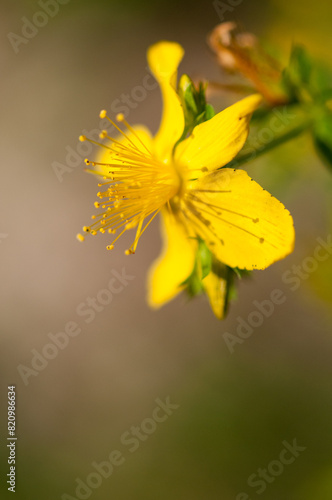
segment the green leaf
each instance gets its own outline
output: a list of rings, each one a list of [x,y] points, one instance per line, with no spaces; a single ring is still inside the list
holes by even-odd
[[[314,141],[317,151],[328,166],[332,168],[332,113],[327,111],[316,121],[314,127],[313,133]]]
[[[298,45],[294,45],[291,55],[289,68],[291,76],[294,82],[299,85],[304,84],[309,84],[311,75],[312,67],[312,63],[311,59],[304,46]]]
[[[332,76],[331,69],[325,64],[319,61],[313,60],[303,45],[294,45],[292,50],[288,67],[284,71],[282,77],[282,84],[290,98],[291,102],[307,102],[312,101],[322,103],[331,98],[332,86]]]
[[[283,72],[282,79],[282,83],[291,100],[294,101],[301,101],[301,90],[308,87],[309,85],[312,69],[312,62],[305,48],[300,45],[294,45],[291,52],[289,64],[288,65]]]
[[[328,100],[332,98],[332,76],[331,69],[323,63],[315,61],[312,71],[310,81],[310,90],[316,101],[323,103]]]

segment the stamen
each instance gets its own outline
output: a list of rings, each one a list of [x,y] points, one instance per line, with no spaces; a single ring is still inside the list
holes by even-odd
[[[100,113],[100,118],[106,118],[116,129],[122,135],[130,142],[135,149],[139,149],[137,147],[129,137],[120,129],[116,123],[111,120],[108,116],[106,110],[102,110]]]
[[[208,207],[213,206],[206,203],[198,199],[194,199],[193,203],[189,201],[186,203],[188,208],[195,217],[218,239],[218,235],[214,233],[213,229],[211,228],[210,221],[205,220],[201,213],[205,213],[216,218],[221,221],[226,223],[248,234],[257,239],[261,244],[265,242],[265,239],[243,227],[220,216],[222,214],[213,210],[212,213],[206,208],[198,207],[192,204],[198,202]],[[219,209],[239,216],[245,218],[252,220],[254,222],[258,222],[258,219],[255,220],[251,217],[222,207],[218,207]]]
[[[117,115],[117,120],[125,125],[128,130],[125,134],[107,115],[107,111],[103,110],[99,113],[101,118],[106,118],[121,134],[126,140],[110,137],[105,129],[100,132],[100,138],[109,140],[112,144],[107,146],[82,135],[79,140],[87,141],[107,149],[109,153],[109,162],[106,154],[102,159],[102,162],[85,159],[86,165],[98,168],[97,170],[84,169],[90,173],[103,177],[104,181],[97,184],[105,189],[96,194],[101,201],[94,202],[95,207],[103,210],[97,215],[92,216],[93,222],[89,227],[85,226],[83,230],[91,234],[104,233],[115,234],[119,229],[119,233],[107,247],[109,250],[113,249],[117,240],[128,230],[136,228],[136,234],[133,242],[125,254],[134,254],[140,238],[164,205],[177,194],[180,184],[179,175],[172,164],[166,165],[152,156],[149,150],[139,135],[127,122],[122,114]]]
[[[124,124],[128,129],[139,141],[150,155],[152,154],[136,133],[135,131],[128,123],[125,119],[123,114],[121,113],[119,113],[116,118],[117,120],[118,121],[124,123]]]
[[[99,136],[102,140],[103,139],[107,138],[108,139],[118,146],[118,147],[123,149],[126,150],[130,149],[132,151],[135,151],[137,155],[139,151],[136,147],[135,149],[133,147],[124,145],[124,144],[117,140],[109,136],[107,131],[105,130],[104,130],[100,132]]]
[[[103,144],[98,142],[91,139],[90,139],[84,135],[80,135],[79,138],[80,142],[84,142],[87,141],[91,143],[102,147],[110,150],[111,148]]]

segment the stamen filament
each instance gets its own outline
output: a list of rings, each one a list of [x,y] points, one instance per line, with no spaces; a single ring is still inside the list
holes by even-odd
[[[100,137],[111,141],[112,145],[108,146],[82,136],[80,140],[87,140],[108,150],[109,153],[96,161],[85,160],[86,164],[98,168],[98,171],[91,169],[85,169],[90,173],[100,175],[105,180],[97,185],[101,187],[105,186],[106,190],[96,194],[101,201],[95,202],[95,207],[104,209],[97,215],[93,216],[93,222],[89,227],[85,227],[84,231],[93,234],[109,232],[114,233],[121,227],[121,231],[114,240],[107,248],[111,250],[116,242],[125,231],[136,227],[136,237],[126,253],[135,253],[140,238],[161,209],[178,192],[180,182],[178,173],[172,164],[166,165],[152,156],[151,152],[139,135],[128,123],[121,114],[117,116],[117,120],[122,122],[128,128],[128,133],[123,132],[107,115],[106,111],[102,111],[99,117],[108,119],[126,140],[126,142],[110,137],[105,129],[101,132]],[[131,138],[135,138],[136,145]]]

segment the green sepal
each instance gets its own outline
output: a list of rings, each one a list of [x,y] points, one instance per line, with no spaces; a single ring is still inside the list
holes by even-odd
[[[201,82],[196,87],[188,75],[185,74],[180,77],[178,88],[178,94],[183,108],[185,123],[183,133],[176,145],[190,134],[196,126],[212,118],[215,114],[213,107],[209,104],[207,104],[205,95],[206,85]]]
[[[199,271],[201,276],[201,280],[202,280],[210,273],[212,266],[212,255],[209,249],[203,240],[199,240],[198,248],[197,253],[197,260],[199,267]]]
[[[223,309],[215,315],[220,319],[224,319],[228,311],[231,302],[237,299],[237,281],[242,278],[250,276],[251,272],[246,270],[241,270],[237,268],[232,268],[219,261],[214,257],[212,257],[212,263],[211,272],[214,276],[220,280],[220,286],[225,286],[225,292],[220,303],[217,303],[218,307]],[[211,302],[211,297],[209,297],[210,304],[213,310],[214,308]],[[214,300],[214,307],[216,303]],[[216,299],[214,297],[212,300]],[[204,288],[204,281],[203,286]]]
[[[186,287],[187,295],[192,298],[200,294],[205,293],[204,283],[204,279],[211,273],[224,282],[226,290],[224,301],[221,305],[223,309],[221,316],[223,319],[228,311],[229,303],[237,298],[237,293],[236,284],[237,280],[249,276],[252,272],[236,268],[231,268],[215,258],[203,240],[197,237],[198,245],[193,272],[190,275],[181,285]]]
[[[251,275],[252,271],[251,271],[244,269],[240,269],[236,267],[237,268],[232,268],[232,269],[238,278],[240,279],[244,277],[247,277]]]
[[[221,279],[225,281],[226,285],[226,290],[225,297],[223,305],[222,318],[226,316],[228,311],[230,302],[236,299],[237,297],[236,278],[236,274],[233,269],[214,258],[211,272],[212,272]]]
[[[227,298],[225,306],[227,308],[230,302],[234,301],[238,298],[237,287],[237,281],[251,276],[252,272],[244,269],[235,268],[231,268],[227,266],[228,272],[226,276],[227,280]]]
[[[196,254],[195,262],[193,270],[191,274],[181,285],[185,285],[187,292],[190,297],[193,297],[203,292],[204,288],[202,282],[203,279],[210,273],[212,266],[212,255],[210,251],[206,245],[204,241],[198,238],[198,246]]]
[[[205,109],[205,121],[209,120],[215,116],[215,111],[212,105],[208,104],[206,104]]]

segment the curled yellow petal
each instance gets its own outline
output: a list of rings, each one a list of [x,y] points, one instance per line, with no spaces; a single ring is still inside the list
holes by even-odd
[[[225,165],[234,158],[243,146],[247,138],[249,130],[249,121],[254,110],[258,107],[262,100],[260,94],[255,94],[241,100],[225,109],[209,120],[197,126],[189,137],[178,145],[175,152],[175,161],[186,166],[189,170],[192,178],[198,178],[207,173]]]
[[[181,284],[189,277],[194,267],[197,248],[197,240],[188,238],[188,234],[182,224],[178,222],[174,215],[165,208],[162,212],[162,227],[163,249],[161,256],[155,262],[149,272],[148,281],[148,300],[150,307],[157,308],[172,299],[184,288]]]
[[[174,145],[181,135],[184,128],[184,118],[182,106],[179,98],[176,92],[177,69],[184,55],[184,50],[178,43],[172,42],[162,41],[150,47],[147,54],[148,62],[151,70],[160,85],[163,101],[163,112],[160,127],[154,139],[154,151],[156,156],[163,161],[170,159]]]
[[[218,260],[231,267],[236,267],[249,270],[265,268],[288,255],[293,249],[295,236],[292,217],[284,205],[250,178],[245,171],[225,168],[203,179],[192,182],[187,195],[187,217],[195,227],[197,234],[201,237]]]

